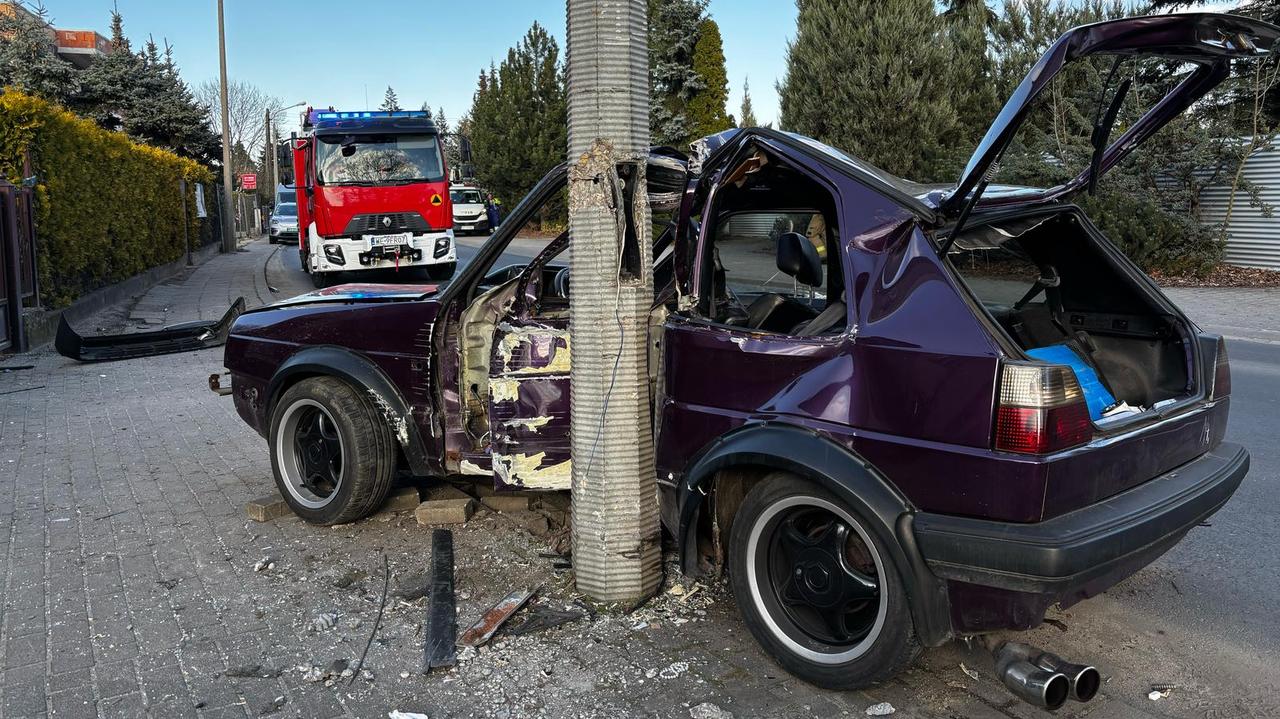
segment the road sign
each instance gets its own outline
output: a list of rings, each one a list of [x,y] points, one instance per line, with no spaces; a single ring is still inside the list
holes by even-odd
[[[257,176],[253,173],[243,173],[240,177],[241,189],[247,191],[252,190],[256,190],[257,182]]]

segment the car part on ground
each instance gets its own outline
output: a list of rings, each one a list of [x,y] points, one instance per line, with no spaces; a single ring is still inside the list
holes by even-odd
[[[82,362],[110,361],[198,350],[224,345],[233,322],[245,311],[245,300],[240,296],[218,321],[197,321],[172,325],[159,330],[131,333],[83,336],[72,328],[64,313],[61,318],[55,340],[55,349],[63,356]]]
[[[1028,644],[1008,641],[994,644],[992,651],[997,676],[1015,696],[1035,706],[1052,710],[1058,709],[1070,698],[1079,702],[1088,702],[1096,696],[1101,686],[1101,676],[1096,668],[1067,661],[1058,656]]]
[[[445,529],[434,529],[432,535],[431,568],[431,586],[424,638],[424,657],[423,674],[435,668],[453,666],[456,662],[457,643],[456,606],[454,592],[454,557],[452,531]]]

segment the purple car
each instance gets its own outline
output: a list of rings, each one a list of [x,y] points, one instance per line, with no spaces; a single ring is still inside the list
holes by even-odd
[[[1100,593],[1150,563],[1228,501],[1249,469],[1247,450],[1225,441],[1231,381],[1224,342],[1193,323],[1068,200],[1228,76],[1231,60],[1268,53],[1280,28],[1236,16],[1185,13],[1105,22],[1070,30],[1049,49],[1006,104],[953,187],[933,188],[909,183],[809,138],[765,129],[734,131],[699,142],[692,158],[654,151],[647,172],[654,213],[673,207],[668,229],[655,242],[650,374],[661,514],[689,575],[727,572],[744,620],[764,648],[787,670],[822,687],[861,687],[893,677],[924,647],[952,639],[1036,627],[1051,604],[1066,606]],[[542,179],[462,273],[446,286],[349,285],[323,290],[242,315],[231,330],[225,357],[237,412],[268,441],[277,486],[297,515],[318,525],[354,521],[377,510],[396,476],[474,475],[503,488],[566,490],[571,485],[568,237],[538,238],[522,228],[562,206],[567,171],[561,166]],[[1100,116],[1092,162],[1059,186],[1039,190],[987,184],[1038,95],[1071,63],[1099,55],[1164,60],[1191,68],[1167,94],[1110,139],[1118,99]],[[1022,644],[995,647],[999,675],[1022,698],[1048,708],[1096,693],[1098,672]]]

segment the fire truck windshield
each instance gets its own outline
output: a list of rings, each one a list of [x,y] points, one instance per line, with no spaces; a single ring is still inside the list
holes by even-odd
[[[321,135],[316,146],[316,179],[320,185],[377,185],[443,181],[445,175],[436,135],[397,135]]]

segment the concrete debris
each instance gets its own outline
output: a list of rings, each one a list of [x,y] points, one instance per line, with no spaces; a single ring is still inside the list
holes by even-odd
[[[963,673],[964,673],[968,676],[975,681],[979,679],[979,675],[978,672],[969,668],[962,662],[959,666]]]
[[[463,524],[469,520],[474,512],[475,506],[475,500],[469,497],[463,499],[455,499],[433,500],[420,503],[414,513],[419,525]]]
[[[277,494],[272,494],[247,502],[245,508],[248,518],[256,522],[263,523],[288,515],[291,511],[287,503]]]
[[[734,715],[730,712],[710,702],[705,702],[694,706],[689,709],[689,714],[691,719],[734,719]]]
[[[349,663],[347,659],[339,659],[333,661],[329,666],[323,669],[316,665],[299,667],[303,672],[303,680],[310,683],[329,682],[345,676],[351,676],[351,671],[348,667]]]
[[[275,569],[275,560],[273,557],[265,556],[257,562],[253,568],[255,572],[260,572]]]
[[[1169,696],[1170,692],[1164,691],[1153,690],[1148,694],[1148,698],[1152,701],[1158,701],[1165,698]]]
[[[867,708],[865,712],[867,716],[888,716],[894,714],[896,710],[890,702],[881,702]]]
[[[496,511],[504,513],[509,512],[521,512],[530,510],[530,497],[527,495],[513,494],[497,494],[483,500],[484,504]]]
[[[412,712],[406,712],[398,710],[393,710],[388,713],[388,719],[429,719],[428,715],[422,713]]]
[[[417,508],[421,501],[417,487],[403,487],[394,491],[387,499],[382,509],[385,511],[411,511]]]
[[[327,612],[316,615],[311,621],[310,626],[313,631],[320,632],[329,630],[335,628],[338,622],[339,616],[337,612]]]

